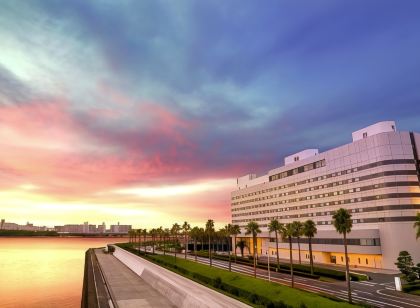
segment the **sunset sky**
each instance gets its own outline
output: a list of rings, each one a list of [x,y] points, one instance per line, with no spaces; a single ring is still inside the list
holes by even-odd
[[[66,223],[125,223],[137,227],[168,226],[188,220],[192,225],[202,224],[210,217],[221,225],[230,221],[230,193],[235,187],[235,177],[252,172],[261,173],[282,164],[284,156],[309,147],[324,150],[350,141],[352,131],[381,120],[396,120],[398,129],[420,131],[420,1],[311,1],[154,1],[37,1],[1,0],[0,5],[0,217],[7,221],[51,226]]]

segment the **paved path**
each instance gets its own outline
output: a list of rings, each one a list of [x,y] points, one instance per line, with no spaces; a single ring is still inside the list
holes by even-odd
[[[177,307],[192,308],[248,308],[251,307],[235,299],[218,292],[160,266],[121,248],[117,247],[114,256],[135,272],[157,290],[172,301]]]
[[[101,249],[96,249],[95,251],[99,263],[101,267],[109,288],[111,295],[116,303],[117,308],[135,308],[158,307],[175,307],[172,303],[153,288],[112,255],[103,253]]]

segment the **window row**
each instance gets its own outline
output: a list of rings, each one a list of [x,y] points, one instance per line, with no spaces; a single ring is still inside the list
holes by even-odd
[[[273,181],[294,175],[312,170],[326,166],[326,162],[324,158],[323,160],[317,161],[313,163],[308,164],[292,169],[273,175],[269,177],[269,182]]]
[[[364,223],[372,223],[395,222],[412,222],[416,220],[416,216],[400,216],[396,217],[379,217],[371,218],[355,219],[353,220],[353,224]],[[236,220],[232,220],[233,225],[234,224],[239,223],[245,223],[253,221],[257,222],[262,221],[266,221],[270,222],[273,217],[261,217],[263,218],[248,219]],[[319,225],[333,225],[333,221],[331,220],[327,220],[325,221],[317,221],[316,224]],[[268,224],[266,222],[265,224],[261,224],[260,227],[266,228]],[[240,228],[244,228],[247,226],[245,225],[240,225],[239,224]]]
[[[420,184],[417,182],[409,182],[403,181],[401,182],[390,182],[364,186],[355,188],[320,194],[298,198],[294,198],[292,199],[275,201],[267,203],[257,204],[250,206],[235,208],[231,209],[232,212],[240,212],[249,210],[255,208],[277,205],[293,203],[301,201],[313,200],[316,199],[336,196],[350,194],[356,192],[362,192],[381,188],[400,187],[408,187],[412,186],[416,187]],[[343,200],[337,200],[335,201],[327,202],[321,206],[326,206],[343,203],[347,203]],[[301,206],[296,206],[292,209],[303,209],[317,206],[311,205],[305,205]],[[359,202],[365,197],[351,198],[348,203]],[[380,200],[382,195],[378,195],[374,197]]]
[[[420,209],[420,204],[397,204],[399,205],[375,206],[367,207],[351,209],[350,212],[353,213],[361,213],[385,211],[400,210]],[[318,212],[296,214],[290,215],[276,216],[272,217],[278,219],[303,218],[307,217],[309,218],[313,217],[326,216],[330,216],[334,214],[333,210],[330,211]],[[238,214],[232,215],[232,217],[240,217],[256,215],[259,215],[276,212],[271,210],[269,211],[261,211]]]
[[[381,172],[364,176],[333,182],[328,183],[321,185],[310,187],[303,189],[290,191],[282,193],[270,195],[265,197],[260,197],[252,199],[236,202],[231,203],[231,206],[239,205],[248,203],[280,197],[297,194],[329,188],[359,182],[387,176],[408,175],[417,175],[417,170],[395,170],[393,171],[389,171]]]
[[[246,194],[239,195],[231,198],[235,200],[248,197],[259,194],[262,194],[278,190],[313,182],[342,175],[356,172],[376,167],[384,165],[401,164],[415,164],[415,161],[412,159],[397,159],[393,160],[386,160],[368,164],[358,167],[353,168],[316,177],[304,180],[299,182],[295,182],[287,184],[265,189],[259,191]]]

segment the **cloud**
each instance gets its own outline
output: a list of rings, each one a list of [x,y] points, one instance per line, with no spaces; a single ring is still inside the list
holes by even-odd
[[[321,5],[312,1],[302,4],[268,1],[263,3],[236,1],[221,3],[190,1],[175,2],[157,1],[89,2],[76,0],[71,2],[41,1],[22,2],[2,1],[0,5],[0,35],[3,39],[0,64],[0,189],[24,191],[30,185],[38,188],[25,191],[55,199],[48,204],[71,203],[84,204],[93,214],[92,204],[103,204],[110,213],[118,213],[118,207],[126,209],[126,213],[138,213],[147,208],[156,216],[186,219],[181,213],[192,213],[196,222],[212,215],[228,221],[230,185],[218,187],[212,194],[202,188],[250,172],[262,173],[281,164],[284,156],[308,147],[326,149],[350,141],[350,132],[380,120],[396,119],[400,128],[420,130],[417,119],[420,81],[418,55],[420,51],[418,2],[410,1],[398,6],[392,1],[356,1],[349,4],[326,1]],[[174,207],[145,199],[149,195],[172,195]],[[129,188],[140,194],[111,194]]]

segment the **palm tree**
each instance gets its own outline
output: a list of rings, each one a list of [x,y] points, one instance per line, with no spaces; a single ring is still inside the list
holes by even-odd
[[[241,240],[236,244],[236,248],[237,246],[240,250],[241,252],[241,256],[243,259],[244,255],[244,250],[247,246],[246,241],[242,240]]]
[[[171,233],[174,237],[175,236],[174,252],[175,254],[175,263],[176,261],[176,255],[177,245],[179,230],[180,232],[181,228],[179,224],[175,223],[175,225],[174,223],[171,229]]]
[[[234,237],[234,245],[233,243],[234,252],[235,264],[236,262],[236,256],[237,258],[236,249],[237,246],[236,243],[237,234],[238,236],[241,232],[239,225],[232,225],[231,232],[230,234]]]
[[[166,255],[166,251],[167,239],[170,237],[171,231],[169,228],[165,228],[163,232],[164,244],[163,252],[165,256]]]
[[[347,236],[346,238],[347,233],[351,232],[352,225],[351,214],[346,209],[340,208],[341,209],[337,210],[333,216],[333,223],[338,233],[343,234],[344,244],[345,255],[346,269],[346,276],[348,291],[348,295],[349,303],[352,303],[351,292],[350,280],[348,259],[347,246]]]
[[[247,235],[251,234],[253,239],[253,250],[254,268],[254,276],[256,279],[256,260],[257,240],[257,234],[260,233],[261,233],[258,223],[257,223],[253,221],[249,222],[245,228],[246,230],[245,234]]]
[[[279,268],[279,257],[278,238],[278,233],[280,233],[283,229],[283,224],[281,224],[276,218],[269,223],[268,228],[269,232],[273,232],[275,233],[276,245],[277,263],[277,268]]]
[[[295,226],[294,227],[293,223],[287,223],[282,231],[282,236],[284,239],[288,239],[289,243],[290,264],[291,284],[292,287],[294,287],[294,281],[293,264],[292,245],[292,237],[294,237],[296,233]]]
[[[147,247],[146,242],[146,238],[148,233],[147,229],[143,229],[142,232],[142,234],[144,238],[144,249],[145,255],[147,255],[147,251],[146,249]]]
[[[220,229],[220,233],[227,242],[228,246],[229,265],[229,271],[231,271],[231,238],[233,227],[231,224],[227,224],[221,231]]]
[[[416,228],[416,239],[420,238],[420,213],[417,213],[413,227]]]
[[[155,243],[156,237],[158,234],[158,230],[154,228],[150,230],[150,234],[152,238],[152,252],[154,255],[155,251]]]
[[[137,229],[136,234],[137,232],[138,238],[138,246],[139,256],[140,254],[141,248],[140,250],[141,245],[141,241],[142,229]]]
[[[199,239],[200,235],[200,228],[196,226],[192,228],[190,232],[190,237],[193,239],[194,243],[194,249],[195,261],[197,261],[197,240]]]
[[[211,267],[212,265],[212,261],[210,245],[212,235],[214,232],[214,221],[211,219],[209,219],[206,223],[206,228],[205,230],[208,236],[208,243],[209,259],[209,263]]]
[[[200,250],[203,250],[204,245],[204,241],[205,242],[207,238],[206,233],[204,228],[200,227],[199,230],[199,235],[201,246],[200,245]]]
[[[129,242],[131,245],[133,238],[133,230],[129,230],[128,234],[129,236]]]
[[[298,250],[299,264],[301,264],[301,257],[300,242],[300,238],[303,234],[303,223],[299,221],[294,221],[293,223],[295,231],[295,236],[297,239],[298,246]]]
[[[307,220],[304,222],[303,229],[303,235],[307,237],[308,238],[309,248],[310,265],[311,269],[311,274],[313,275],[314,270],[313,269],[313,265],[312,246],[312,239],[315,235],[317,233],[317,229],[316,225],[313,220]]]
[[[157,232],[158,237],[159,235],[159,243],[158,247],[161,248],[162,243],[163,231],[163,227],[161,226],[156,230]]]
[[[184,235],[184,240],[185,252],[184,259],[188,258],[187,257],[188,243],[188,235],[191,228],[187,221],[185,221],[182,227],[182,228]]]

